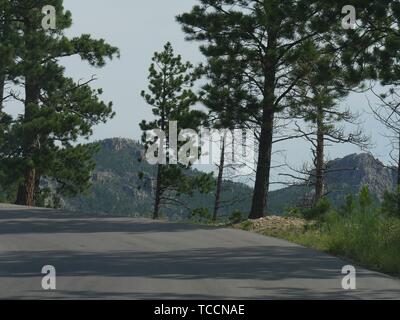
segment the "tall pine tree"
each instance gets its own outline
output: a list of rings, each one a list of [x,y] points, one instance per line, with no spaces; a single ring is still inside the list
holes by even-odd
[[[216,57],[224,60],[226,72],[235,72],[240,78],[245,79],[247,92],[253,96],[244,111],[248,118],[257,123],[260,129],[259,146],[259,153],[257,165],[256,179],[250,218],[259,218],[264,216],[269,188],[274,128],[274,121],[277,115],[287,106],[286,101],[287,96],[299,83],[306,74],[298,73],[294,65],[299,59],[306,60],[310,52],[310,47],[314,41],[321,41],[326,32],[330,31],[331,26],[340,23],[339,16],[341,9],[335,7],[337,14],[332,14],[333,10],[325,1],[299,0],[294,1],[270,0],[259,1],[253,0],[199,0],[200,4],[195,6],[191,12],[180,15],[177,19],[182,25],[188,39],[202,42],[201,51],[208,58]]]
[[[215,222],[218,218],[218,213],[223,205],[222,201],[223,181],[229,164],[228,157],[232,155],[232,148],[235,148],[235,142],[231,133],[236,129],[245,129],[248,119],[245,111],[247,104],[252,98],[247,92],[244,80],[233,70],[227,70],[224,68],[225,62],[223,59],[211,58],[204,69],[208,83],[203,86],[202,101],[209,111],[207,122],[207,126],[212,130],[218,130],[220,134],[214,143],[220,144],[220,155],[218,163],[215,164],[218,170],[216,182],[216,186],[214,208],[212,219]],[[236,158],[240,157],[236,153]]]
[[[35,198],[38,193],[41,179],[45,177],[56,182],[59,192],[75,193],[87,188],[93,166],[91,156],[95,149],[75,144],[79,138],[87,138],[91,135],[93,126],[108,119],[113,116],[111,103],[106,104],[100,100],[101,90],[93,91],[89,85],[91,80],[84,83],[78,83],[64,75],[65,69],[60,63],[60,58],[78,55],[83,60],[96,67],[104,66],[107,58],[111,59],[118,54],[118,49],[109,45],[103,40],[95,40],[86,35],[70,39],[65,36],[64,31],[72,25],[71,12],[64,10],[62,0],[29,0],[25,1],[15,1],[12,10],[18,30],[18,38],[12,43],[22,43],[16,49],[17,58],[12,68],[13,81],[24,88],[24,96],[13,96],[24,104],[24,113],[15,120],[5,142],[5,159],[3,164],[18,181],[17,205],[35,205]],[[56,29],[44,30],[42,26],[43,15],[42,8],[48,5],[54,6],[56,14]]]
[[[164,51],[154,55],[149,71],[149,81],[148,92],[142,90],[142,95],[146,102],[151,106],[156,119],[150,122],[144,121],[139,125],[144,132],[143,141],[149,149],[157,145],[157,171],[154,192],[155,197],[153,218],[157,220],[160,216],[160,210],[162,206],[173,205],[184,205],[178,198],[183,194],[193,195],[194,191],[208,192],[211,186],[211,175],[203,174],[194,175],[187,170],[197,158],[191,159],[189,155],[187,163],[183,163],[180,158],[188,156],[187,152],[181,153],[186,143],[185,139],[178,139],[180,131],[190,129],[198,131],[200,125],[204,122],[206,115],[202,112],[193,108],[199,99],[193,90],[195,82],[200,78],[201,74],[190,62],[183,62],[181,55],[175,55],[172,45],[168,42],[164,47]],[[147,134],[155,130],[161,131],[165,136],[149,141]],[[170,126],[175,126],[176,136],[170,136]]]
[[[350,143],[362,147],[367,147],[368,140],[358,125],[357,115],[349,109],[341,107],[341,101],[360,84],[359,78],[354,78],[349,70],[342,65],[340,52],[334,52],[329,48],[320,48],[316,47],[306,62],[297,61],[299,69],[306,74],[300,85],[291,93],[288,99],[290,118],[305,121],[309,128],[303,128],[296,123],[295,131],[300,133],[312,146],[313,163],[311,169],[300,172],[306,175],[307,184],[311,184],[315,187],[314,206],[326,195],[325,184],[325,176],[329,171],[326,162],[326,146],[331,145]],[[351,126],[357,126],[357,129],[352,131],[345,128],[344,124]]]
[[[391,138],[395,152],[391,153],[392,159],[398,168],[398,183],[400,186],[400,152],[396,152],[400,147],[400,128],[398,124],[400,111],[399,112],[400,60],[400,3],[396,0],[384,0],[368,1],[368,3],[358,0],[355,4],[358,8],[357,13],[358,23],[357,27],[346,34],[342,40],[342,44],[351,41],[354,47],[344,46],[345,50],[343,61],[353,74],[362,74],[367,78],[375,81],[385,87],[386,93],[381,95],[372,90],[375,95],[379,98],[380,102],[376,105],[371,107],[378,121],[382,122],[391,132]],[[400,192],[396,192],[395,198],[397,213],[400,214]]]

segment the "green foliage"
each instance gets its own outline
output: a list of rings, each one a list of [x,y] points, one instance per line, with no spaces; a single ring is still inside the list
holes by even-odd
[[[193,222],[200,223],[210,223],[212,219],[212,215],[211,214],[207,208],[198,208],[191,211],[191,219]]]
[[[0,110],[0,155],[1,155],[4,151],[4,146],[5,138],[10,127],[11,123],[11,117],[10,117],[1,110],[1,107]],[[4,167],[0,164],[0,181],[3,182],[5,181],[7,176],[7,172]],[[0,191],[2,186],[0,184]],[[0,107],[1,105],[1,100],[0,102]],[[0,160],[1,160],[1,156],[0,156]]]
[[[345,217],[335,213],[330,215],[325,228],[326,239],[325,244],[330,252],[351,258],[356,261],[365,265],[385,272],[400,273],[400,220],[381,216],[377,210],[369,210],[365,211],[358,209],[351,214]]]
[[[160,129],[166,132],[168,138],[169,121],[178,121],[178,131],[182,129],[197,129],[205,118],[205,114],[197,110],[191,109],[198,100],[198,96],[192,90],[196,81],[200,78],[201,73],[189,62],[183,62],[181,55],[175,55],[172,45],[168,42],[164,47],[164,51],[160,53],[156,52],[152,59],[152,63],[149,69],[149,81],[148,92],[142,90],[141,95],[152,108],[153,113],[157,120],[150,122],[144,121],[139,125],[144,132],[154,129]],[[143,143],[148,143],[145,132],[143,138]]]
[[[397,190],[397,192],[389,193],[391,192],[386,192],[384,196],[384,199],[382,205],[382,211],[383,213],[393,217],[397,217],[400,218],[400,185]]]
[[[346,197],[345,203],[342,207],[340,211],[342,214],[343,215],[351,215],[356,209],[357,204],[353,195],[349,195],[347,196]]]
[[[238,211],[234,211],[230,216],[229,218],[229,222],[232,224],[236,224],[241,222],[243,221],[245,216],[242,212]]]
[[[10,22],[8,28],[14,32],[6,50],[2,42],[0,46],[0,57],[7,51],[10,59],[6,60],[6,80],[25,88],[24,113],[11,122],[7,131],[0,134],[0,153],[1,159],[0,170],[6,174],[2,182],[9,190],[16,183],[23,187],[28,184],[40,186],[39,181],[44,178],[53,180],[58,185],[57,190],[66,194],[74,194],[87,190],[93,165],[92,157],[96,149],[85,145],[77,145],[78,139],[88,139],[92,134],[92,127],[113,117],[112,104],[103,102],[100,97],[102,93],[101,89],[93,90],[89,84],[96,79],[91,79],[85,82],[76,82],[65,75],[65,69],[59,62],[59,58],[64,57],[78,56],[92,66],[101,67],[105,65],[106,61],[118,55],[118,49],[109,45],[103,40],[94,40],[88,35],[71,38],[64,36],[65,30],[72,25],[71,12],[63,10],[63,0],[38,0],[16,1],[12,0],[3,18]],[[40,9],[46,5],[52,5],[56,8],[57,19],[56,30],[43,30],[41,26],[43,15]],[[27,177],[28,171],[36,174],[29,177],[29,182]],[[35,194],[40,194],[40,190],[36,190]]]
[[[366,213],[372,206],[374,201],[369,190],[368,186],[364,186],[361,190],[359,196],[359,205],[361,212]]]
[[[303,214],[301,209],[297,207],[287,207],[289,208],[285,208],[285,211],[284,216],[288,217],[297,218],[304,218]]]
[[[52,189],[49,187],[42,187],[36,195],[36,201],[35,205],[39,207],[47,208],[60,209],[62,208],[62,200],[59,194],[54,193]]]
[[[175,197],[179,198],[180,196],[185,195],[192,197],[196,191],[205,194],[209,193],[214,185],[213,173],[208,174],[199,172],[195,175],[190,174],[187,170],[189,168],[183,168],[178,165],[166,165],[161,167],[162,177],[161,182],[161,186],[164,191],[165,189],[165,194],[172,191]]]
[[[332,207],[330,202],[328,198],[322,198],[315,206],[309,209],[303,210],[302,214],[305,219],[310,220],[319,220],[324,219],[331,209]]]
[[[90,179],[95,166],[93,159],[93,157],[98,150],[98,145],[94,144],[88,145],[83,145],[79,144],[79,145],[68,147],[58,150],[55,156],[51,173],[49,175],[48,179],[58,181],[56,192],[57,194],[70,197],[79,194],[83,193],[88,190],[91,185]]]
[[[339,12],[335,15],[337,8],[329,7],[321,1],[302,0],[292,1],[221,0],[217,1],[199,0],[191,11],[179,15],[177,19],[190,41],[198,41],[201,45],[201,51],[207,59],[210,83],[204,87],[207,95],[205,102],[211,111],[219,115],[222,126],[228,127],[250,123],[261,129],[258,136],[261,146],[259,156],[251,217],[262,217],[265,211],[265,201],[269,176],[273,134],[273,121],[275,114],[284,111],[290,104],[288,98],[298,87],[307,73],[306,68],[298,69],[296,62],[301,61],[306,65],[312,55],[319,51],[311,44],[320,40],[339,23]],[[330,12],[323,14],[324,9]]]
[[[343,216],[349,216],[357,210],[366,213],[374,209],[375,202],[369,190],[368,186],[364,186],[359,193],[356,198],[352,195],[348,195],[345,200],[345,204],[340,207],[337,212]],[[286,215],[291,217],[295,217],[304,218],[308,220],[324,220],[331,211],[337,211],[332,205],[331,200],[327,197],[320,200],[314,207],[305,209],[297,207],[291,207],[286,210]]]
[[[367,187],[364,187],[358,196],[358,201],[352,197],[348,197],[346,205],[339,211],[331,210],[324,216],[325,218],[319,223],[308,226],[301,232],[282,232],[273,236],[281,237],[294,242],[328,252],[339,256],[346,257],[357,263],[369,268],[384,272],[396,274],[400,274],[400,220],[398,216],[397,217],[381,213],[386,211],[387,205],[384,204],[382,208],[375,207]],[[321,209],[326,212],[328,208],[327,203],[321,203]],[[248,224],[243,223],[242,228],[250,228]]]
[[[181,55],[175,55],[172,45],[168,42],[164,47],[164,51],[160,53],[155,52],[149,71],[149,81],[148,92],[142,91],[141,95],[152,108],[155,118],[152,122],[142,121],[140,126],[144,133],[142,139],[147,148],[150,144],[158,144],[157,156],[164,155],[167,163],[161,163],[164,159],[159,159],[155,190],[155,208],[154,217],[157,218],[161,205],[182,204],[178,198],[184,195],[193,196],[194,192],[206,193],[210,192],[212,184],[212,175],[202,174],[192,176],[187,174],[186,170],[191,167],[191,162],[184,164],[180,161],[173,163],[172,158],[178,156],[165,147],[177,144],[178,149],[182,148],[188,141],[172,141],[178,137],[170,137],[170,125],[172,121],[176,122],[178,132],[188,129],[197,130],[207,116],[202,112],[192,108],[199,99],[192,89],[200,76],[200,71],[189,62],[182,62]],[[152,141],[148,141],[147,132],[157,129],[161,130],[166,138],[155,137]]]
[[[248,220],[243,222],[242,222],[240,226],[240,228],[244,230],[249,231],[252,229],[253,225],[252,221]]]
[[[327,136],[337,143],[345,142],[356,142],[364,137],[358,132],[347,136],[339,126],[341,122],[353,123],[356,118],[349,110],[342,109],[339,102],[351,92],[351,90],[359,85],[359,81],[351,78],[348,70],[343,67],[341,60],[341,56],[335,50],[319,47],[326,45],[322,42],[308,44],[310,54],[309,55],[307,61],[301,60],[296,63],[300,71],[305,74],[303,83],[299,86],[299,93],[293,96],[288,97],[290,108],[290,114],[296,117],[300,116],[323,134]]]
[[[360,1],[360,8],[357,13],[357,17],[362,25],[362,27],[348,32],[347,36],[354,44],[353,48],[346,46],[344,54],[344,60],[353,75],[358,75],[362,73],[372,79],[381,81],[385,85],[398,85],[400,77],[398,65],[400,48],[399,33],[399,24],[400,14],[398,1],[392,0],[380,0],[378,1]]]

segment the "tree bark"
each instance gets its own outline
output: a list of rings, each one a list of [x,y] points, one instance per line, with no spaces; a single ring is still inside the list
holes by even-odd
[[[252,219],[258,219],[265,216],[265,210],[268,204],[268,198],[270,174],[272,159],[273,134],[274,128],[274,117],[275,115],[273,110],[264,110],[263,123],[260,137],[259,146],[259,151],[255,186],[253,196],[251,212],[249,218]]]
[[[162,164],[159,163],[157,166],[157,177],[156,179],[155,198],[153,215],[153,219],[156,220],[160,218],[160,212],[162,193],[162,184],[163,174],[162,170],[163,170]],[[164,107],[162,107],[161,112],[161,122],[160,129],[164,132],[166,132],[166,113]],[[169,155],[167,152],[167,165],[169,162]],[[164,148],[164,144],[160,143],[160,148]],[[167,138],[167,146],[169,146],[169,138]]]
[[[36,137],[37,135],[31,130],[24,128],[22,145],[23,149],[23,155],[25,163],[24,182],[19,185],[16,204],[27,206],[35,206],[36,182],[36,173],[35,164],[33,163],[33,156],[37,148]],[[32,121],[34,117],[34,109],[37,108],[40,94],[40,87],[37,83],[35,77],[27,76],[26,78],[25,91],[26,95],[25,100],[25,105],[24,124],[28,123]]]
[[[16,204],[19,205],[29,206],[31,207],[35,205],[35,189],[36,183],[35,185],[36,177],[36,170],[34,169],[28,169],[25,176],[25,182],[19,185]]]
[[[265,211],[268,207],[268,196],[270,184],[270,174],[272,159],[275,114],[276,110],[275,105],[276,74],[278,66],[278,58],[276,54],[278,30],[273,30],[275,26],[268,30],[268,35],[267,51],[264,57],[264,76],[263,109],[261,124],[261,131],[259,145],[259,150],[255,186],[254,190],[251,210],[249,219],[258,219],[265,216]]]
[[[4,96],[5,80],[5,76],[0,70],[0,112],[4,111],[3,110],[3,102]]]
[[[155,201],[154,206],[153,219],[155,220],[159,219],[160,206],[161,202],[161,190],[162,184],[161,186],[162,172],[162,168],[160,163],[157,167],[157,176],[155,192]]]
[[[397,188],[396,192],[398,201],[397,204],[398,217],[399,215],[400,217],[400,132],[399,134],[398,143],[399,151],[398,156],[397,173]]]
[[[225,152],[226,136],[224,136],[223,139],[222,144],[220,161],[219,166],[219,171],[216,185],[215,202],[213,216],[213,222],[217,222],[218,212],[220,208],[221,197],[222,187],[223,178],[225,163]]]
[[[315,165],[316,163],[316,174],[315,189],[315,193],[314,206],[321,200],[324,195],[324,168],[325,164],[324,159],[324,137],[323,108],[318,106],[317,123],[317,143]]]
[[[1,61],[0,64],[2,64],[2,66],[0,66],[0,112],[2,112],[3,108],[4,91],[5,85],[5,79],[6,79],[5,75],[7,66],[4,66],[4,61]],[[5,36],[4,35],[6,31],[5,30],[8,25],[5,20],[4,18],[4,22],[0,25],[0,42],[4,41]]]

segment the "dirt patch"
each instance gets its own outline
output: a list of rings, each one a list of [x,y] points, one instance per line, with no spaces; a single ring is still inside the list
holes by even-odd
[[[237,228],[255,232],[260,233],[268,234],[272,234],[292,231],[304,231],[307,224],[307,221],[303,219],[287,217],[271,216],[255,220],[249,220],[235,226]]]

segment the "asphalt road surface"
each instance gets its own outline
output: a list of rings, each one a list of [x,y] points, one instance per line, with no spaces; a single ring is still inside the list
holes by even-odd
[[[83,216],[49,210],[0,205],[0,299],[218,299],[400,299],[400,280],[357,267],[357,290],[347,291],[342,289],[342,267],[349,263],[328,255],[280,240],[237,230],[214,228],[127,218],[100,218],[87,215]],[[42,289],[42,268],[45,264],[56,267],[56,291],[46,291]]]

